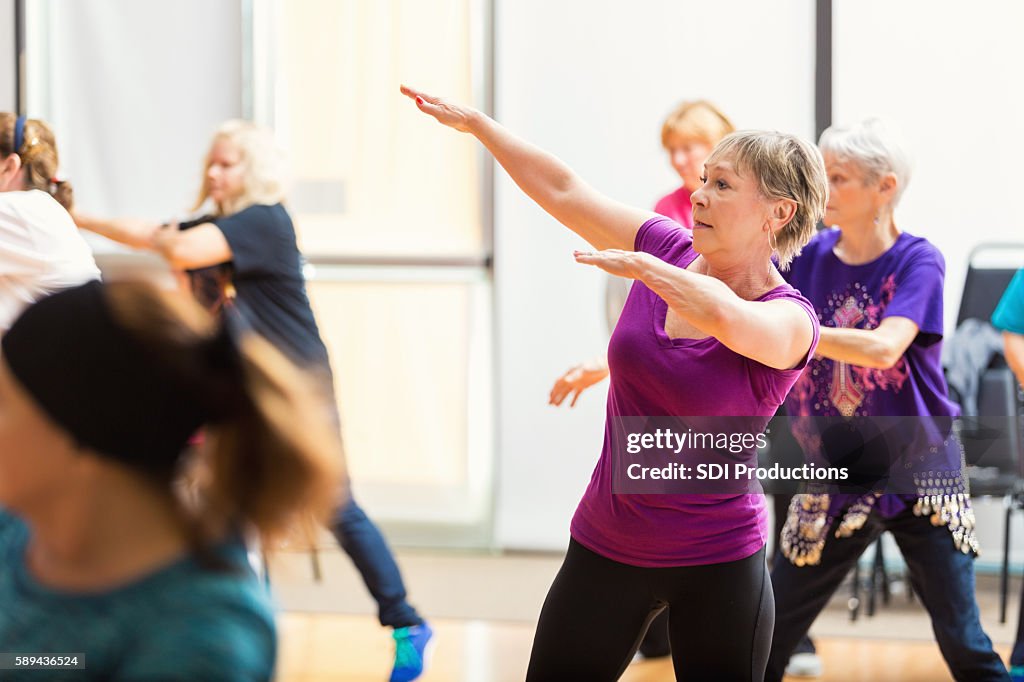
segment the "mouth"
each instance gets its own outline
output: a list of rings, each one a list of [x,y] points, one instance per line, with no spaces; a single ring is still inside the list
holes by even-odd
[[[704,229],[713,229],[713,226],[698,220],[694,220],[694,230],[699,228]]]

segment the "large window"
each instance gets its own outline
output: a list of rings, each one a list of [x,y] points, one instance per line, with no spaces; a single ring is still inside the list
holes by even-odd
[[[489,192],[482,153],[470,137],[427,128],[431,125],[397,89],[403,81],[484,106],[484,6],[470,0],[304,0],[252,3],[252,111],[273,125],[290,152],[294,182],[291,204],[309,267],[310,289],[335,371],[349,468],[357,498],[403,542],[479,544],[488,538],[493,450],[492,403],[490,227],[484,213]]]

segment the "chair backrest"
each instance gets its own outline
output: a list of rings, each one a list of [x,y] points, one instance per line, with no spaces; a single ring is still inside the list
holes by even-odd
[[[972,481],[972,488],[983,494],[1004,494],[1013,490],[1018,479],[1024,476],[1024,457],[1021,426],[1021,394],[1014,377],[1000,357],[978,380],[978,417],[964,419],[963,443]],[[974,318],[987,322],[1014,275],[1023,263],[1024,243],[988,243],[976,246],[968,255],[968,267],[957,319],[958,326],[967,319]],[[987,266],[985,261],[995,262]]]
[[[1009,265],[994,267],[984,267],[978,263],[987,255],[1016,251],[1024,251],[1024,243],[987,243],[976,246],[968,255],[968,268],[959,309],[957,321],[957,327],[966,319],[975,318],[988,321],[1010,281],[1023,262],[1014,267]]]
[[[985,371],[980,379],[978,393],[979,416],[964,418],[963,442],[966,460],[970,465],[997,470],[1001,473],[1017,476],[1024,475],[1022,464],[1022,436],[1020,428],[1021,396],[1015,377],[1008,368],[992,368]]]

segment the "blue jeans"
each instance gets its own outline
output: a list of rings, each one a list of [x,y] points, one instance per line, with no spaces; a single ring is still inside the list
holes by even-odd
[[[423,620],[406,600],[406,590],[397,564],[381,532],[357,504],[352,496],[348,494],[346,503],[336,510],[330,528],[342,548],[351,558],[369,591],[378,604],[378,617],[381,625],[397,628],[422,624]]]
[[[928,517],[916,517],[909,507],[895,517],[885,519],[876,511],[870,515],[864,527],[845,538],[835,538],[834,531],[839,519],[830,527],[819,566],[796,567],[778,552],[773,563],[772,579],[776,602],[775,631],[765,681],[781,682],[789,658],[818,615],[866,547],[887,530],[892,533],[905,559],[911,582],[931,618],[932,628],[943,657],[955,679],[974,682],[1010,679],[999,656],[993,650],[991,641],[982,629],[976,600],[973,557],[957,550],[947,528],[933,526]]]

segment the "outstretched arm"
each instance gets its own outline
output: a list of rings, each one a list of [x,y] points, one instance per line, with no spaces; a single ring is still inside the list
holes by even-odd
[[[655,215],[651,212],[627,206],[609,198],[592,188],[559,159],[518,137],[486,115],[472,108],[453,104],[402,85],[401,92],[415,101],[420,111],[432,116],[444,125],[473,135],[484,145],[520,188],[546,212],[582,237],[595,248],[633,250],[636,233],[644,222]]]
[[[75,212],[71,214],[78,227],[95,233],[112,240],[137,249],[153,249],[153,239],[160,225],[153,222],[136,219],[106,219]]]
[[[613,249],[594,253],[576,253],[577,262],[597,266],[614,275],[638,279],[665,301],[674,313],[704,333],[715,338],[734,352],[776,369],[790,369],[800,364],[808,353],[813,339],[813,324],[808,313],[793,301],[777,300],[763,302],[743,300],[721,280],[671,265],[646,252],[627,252]]]
[[[917,336],[919,329],[916,323],[908,318],[897,316],[892,316],[882,320],[878,327],[870,330],[860,329],[822,327],[817,353],[827,358],[849,364],[878,369],[889,369],[899,361]]]
[[[200,268],[232,261],[232,251],[224,235],[214,223],[203,223],[184,231],[179,230],[175,224],[156,231],[153,240],[153,248],[169,262],[172,268],[183,270]]]

